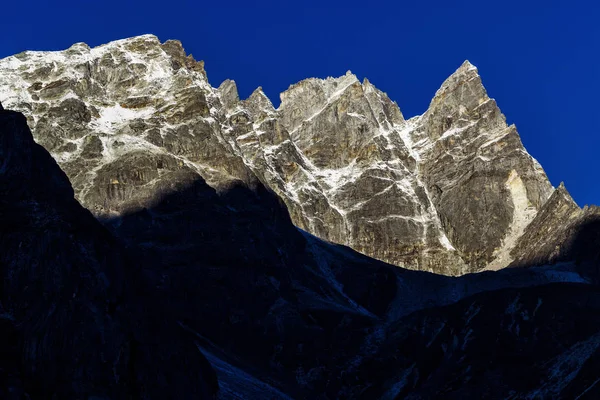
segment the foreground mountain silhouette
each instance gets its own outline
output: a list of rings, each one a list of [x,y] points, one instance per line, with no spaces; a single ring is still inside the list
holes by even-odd
[[[197,352],[193,335],[178,329],[172,315],[163,312],[168,299],[159,290],[148,291],[151,286],[139,262],[129,257],[126,251],[92,215],[77,203],[67,177],[44,149],[35,143],[22,114],[0,110],[0,186],[2,193],[0,201],[0,271],[2,282],[0,305],[2,338],[12,338],[2,342],[2,367],[0,371],[2,398],[25,398],[24,391],[33,398],[85,398],[92,395],[123,399],[126,394],[132,398],[192,396],[207,397],[216,390],[216,379],[206,359]]]
[[[134,61],[116,63],[111,52],[98,67],[94,57],[74,66],[62,63],[61,53],[26,53],[0,62],[12,66],[7,72],[0,67],[0,77],[28,71],[27,57],[43,70],[32,78],[42,80],[55,69],[66,75],[83,70],[84,79],[66,83],[67,94],[58,89],[52,100],[34,100],[29,89],[1,92],[7,106],[31,95],[31,103],[19,102],[19,109],[30,107],[29,122],[36,127],[38,140],[50,148],[52,139],[76,150],[52,152],[76,186],[75,195],[96,214],[108,231],[75,201],[68,180],[48,154],[33,142],[22,115],[4,111],[0,143],[0,181],[4,194],[0,209],[1,266],[4,284],[1,301],[5,317],[0,327],[13,341],[4,343],[3,389],[27,393],[35,398],[210,398],[216,385],[206,358],[217,372],[220,398],[482,398],[516,398],[597,396],[598,290],[593,283],[598,262],[594,209],[578,210],[562,186],[544,204],[515,248],[520,256],[513,262],[524,267],[558,260],[560,264],[538,268],[512,268],[455,278],[402,269],[364,256],[344,246],[330,244],[295,228],[287,211],[288,202],[250,162],[227,147],[230,142],[213,133],[218,121],[202,116],[202,98],[195,89],[156,98],[176,102],[142,116],[121,105],[97,119],[91,106],[73,97],[71,84],[83,86],[89,91],[136,87],[119,68],[143,68]],[[161,44],[147,35],[99,48],[127,49],[156,61],[166,57],[180,84],[206,85],[202,65],[169,49],[178,43]],[[159,129],[162,147],[149,145],[147,124],[173,129],[171,140]],[[230,82],[220,89],[222,104],[235,104]],[[150,63],[136,79],[164,78]],[[261,96],[244,103],[249,116],[255,104],[266,104]],[[81,44],[66,53],[95,54]],[[248,121],[258,139],[267,135]],[[39,366],[61,364],[51,374]],[[14,78],[10,85],[25,85],[28,81]],[[557,218],[568,222],[558,230]],[[511,184],[519,179],[508,171]],[[339,128],[344,135],[355,128]]]

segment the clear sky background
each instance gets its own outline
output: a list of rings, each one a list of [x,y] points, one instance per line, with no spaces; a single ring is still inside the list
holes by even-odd
[[[398,103],[406,118],[423,113],[440,84],[467,59],[477,66],[490,96],[496,99],[509,123],[515,123],[527,149],[541,163],[555,186],[563,181],[579,205],[600,204],[600,100],[600,5],[593,1],[513,1],[440,1],[260,1],[99,1],[79,0],[55,1],[30,0],[3,2],[0,44],[0,58],[26,50],[61,50],[76,42],[85,42],[92,46],[135,35],[153,33],[162,40],[179,39],[190,54],[205,61],[209,80],[214,87],[226,78],[235,79],[243,98],[261,85],[277,107],[280,92],[299,80],[309,77],[341,76],[349,69],[361,79],[366,77]]]

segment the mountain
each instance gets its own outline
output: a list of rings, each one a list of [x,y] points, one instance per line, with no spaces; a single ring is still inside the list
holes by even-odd
[[[218,375],[218,398],[391,398],[408,394],[418,399],[460,390],[476,393],[511,393],[515,396],[589,392],[598,358],[597,287],[586,283],[571,265],[539,268],[514,268],[454,278],[403,269],[365,257],[345,247],[330,244],[295,229],[279,200],[259,184],[253,188],[238,186],[219,193],[199,179],[158,200],[153,207],[102,222],[118,235],[118,240],[77,203],[65,174],[42,147],[34,143],[23,114],[3,110],[0,114],[0,182],[5,194],[0,205],[0,263],[3,279],[1,328],[3,337],[0,387],[6,398],[80,398],[84,396],[114,399],[212,398],[216,386],[207,358]],[[520,370],[506,369],[482,376],[490,362],[518,362],[538,375],[551,377],[541,381],[532,378],[523,384]],[[577,330],[570,322],[576,314]]]
[[[488,99],[475,68],[466,63],[444,83],[425,115],[406,121],[395,104],[368,82],[359,83],[351,73],[339,79],[305,80],[286,91],[277,110],[260,90],[241,102],[231,80],[215,89],[208,83],[203,65],[184,53],[180,43],[143,35],[91,49],[80,43],[63,52],[27,52],[0,61],[0,99],[10,111],[0,112],[0,186],[7,195],[0,199],[0,271],[3,275],[1,330],[10,340],[0,345],[0,390],[36,398],[180,399],[189,398],[251,399],[412,398],[594,398],[600,395],[598,381],[599,347],[596,208],[578,208],[562,185],[553,191],[539,165],[525,152],[514,127],[507,127],[493,100]]]
[[[295,225],[324,240],[348,246],[368,256],[402,267],[451,275],[505,267],[513,261],[512,253],[525,229],[554,191],[539,164],[525,151],[514,126],[508,126],[494,100],[488,97],[475,67],[466,62],[443,83],[424,115],[406,120],[397,105],[367,80],[361,83],[351,72],[339,78],[309,79],[293,85],[281,95],[281,106],[276,110],[259,87],[247,100],[239,100],[235,83],[227,80],[215,89],[208,82],[203,63],[187,55],[178,41],[162,43],[155,36],[148,35],[110,43],[93,49],[81,43],[61,52],[26,52],[0,61],[0,99],[6,106],[26,113],[36,140],[52,153],[73,184],[77,199],[97,216],[114,216],[152,206],[154,200],[168,192],[188,175],[199,175],[218,192],[238,183],[253,185],[258,181],[283,200]]]

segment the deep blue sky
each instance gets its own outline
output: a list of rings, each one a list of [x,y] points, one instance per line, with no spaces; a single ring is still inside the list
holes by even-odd
[[[350,69],[361,78],[366,77],[398,103],[406,118],[422,113],[442,81],[467,58],[477,66],[490,96],[496,99],[510,123],[515,123],[529,152],[541,162],[555,187],[563,180],[579,205],[600,204],[600,115],[600,6],[591,1],[435,1],[262,1],[186,1],[51,1],[32,0],[2,3],[2,35],[0,39],[0,58],[25,50],[52,50],[68,48],[72,43],[83,41],[93,46],[113,40],[145,33],[155,33],[161,40],[179,39],[196,58],[205,60],[210,82],[215,86],[228,77],[235,80],[244,98],[260,85],[277,106],[280,92],[305,77],[340,76]]]

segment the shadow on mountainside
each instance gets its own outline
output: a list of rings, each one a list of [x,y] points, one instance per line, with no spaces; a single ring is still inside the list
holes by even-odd
[[[211,398],[218,388],[214,372],[205,358],[197,352],[194,335],[180,328],[163,306],[165,293],[156,290],[145,277],[136,259],[85,209],[76,201],[68,179],[45,149],[35,143],[23,114],[0,110],[0,280],[0,336],[0,397],[8,399],[75,399],[102,398],[125,399],[160,399]]]
[[[600,367],[600,290],[597,286],[566,283],[556,283],[527,289],[504,289],[465,298],[454,304],[416,312],[389,326],[386,336],[375,351],[366,358],[356,373],[357,379],[364,382],[378,381],[378,385],[366,387],[359,397],[366,399],[524,399],[597,399],[600,395],[598,367]]]
[[[581,275],[590,279],[596,284],[600,283],[600,213],[588,216],[577,228],[572,244],[569,249],[569,259],[574,260]]]
[[[600,207],[593,206],[582,209],[576,208],[575,216],[568,219],[555,221],[554,229],[546,227],[535,226],[528,234],[527,240],[531,242],[525,242],[525,248],[521,247],[518,258],[511,264],[509,269],[517,268],[524,268],[542,265],[552,265],[568,263],[572,264],[577,272],[583,279],[596,284],[600,283]]]
[[[90,213],[76,202],[68,179],[47,152],[34,142],[23,115],[12,112],[0,113],[0,246],[0,270],[4,282],[0,294],[3,335],[8,338],[0,347],[9,364],[0,373],[6,393],[26,393],[33,398],[86,398],[93,395],[115,398],[205,398],[216,388],[211,370],[195,344],[238,364],[268,382],[280,380],[287,390],[298,396],[324,391],[338,364],[344,365],[361,344],[366,331],[381,319],[396,291],[396,275],[391,267],[361,256],[343,257],[325,252],[320,242],[309,240],[293,226],[279,200],[259,185],[251,189],[236,185],[217,195],[201,178],[188,187],[162,197],[155,207],[102,222],[120,237],[117,241]],[[357,280],[344,289],[334,276],[348,273]]]
[[[268,398],[373,398],[374,393],[391,397],[412,391],[441,396],[480,381],[479,390],[492,390],[512,381],[510,389],[530,390],[514,382],[518,375],[507,367],[490,376],[481,373],[471,380],[456,380],[469,372],[460,355],[467,353],[476,368],[506,362],[496,356],[504,352],[515,354],[528,345],[535,349],[517,361],[523,365],[537,365],[537,373],[544,374],[546,363],[581,341],[592,340],[598,329],[595,318],[585,318],[587,312],[596,313],[599,300],[592,285],[544,285],[563,278],[538,269],[514,269],[453,278],[398,268],[361,255],[343,246],[329,244],[295,228],[281,200],[259,183],[251,187],[237,183],[218,193],[201,178],[157,198],[154,207],[129,212],[120,217],[101,220],[106,230],[75,200],[68,179],[44,149],[35,144],[21,114],[0,112],[0,246],[0,270],[2,276],[0,328],[10,339],[0,345],[0,383],[6,382],[6,388],[20,387],[34,398],[86,398],[91,395],[118,398],[209,398],[217,388],[213,373],[199,349],[212,361],[223,397]],[[527,315],[537,316],[537,307],[544,307],[533,328],[515,328],[511,321],[524,316],[519,310],[511,312],[516,295],[527,300]],[[575,305],[579,335],[568,326],[569,307],[537,306],[537,299]],[[506,289],[489,294],[479,293],[508,287],[528,287],[520,290]],[[593,292],[585,303],[574,298],[583,293]],[[582,391],[589,382],[585,376],[574,390]],[[482,303],[486,312],[473,312],[473,305]],[[487,342],[493,353],[481,351]],[[559,344],[546,353],[549,343]]]
[[[304,234],[293,226],[285,207],[275,195],[259,184],[252,189],[239,184],[218,193],[200,178],[184,189],[163,195],[154,207],[133,212],[118,218],[101,220],[106,226],[144,259],[145,271],[157,288],[169,294],[166,307],[180,324],[203,339],[203,350],[241,367],[266,384],[284,388],[288,394],[302,398],[310,394],[336,390],[327,383],[334,380],[331,375],[359,351],[364,335],[383,318],[397,291],[397,272],[390,266],[343,248],[334,253],[332,246]]]
[[[388,384],[381,380],[385,366],[366,374],[360,364],[361,360],[386,360],[388,356],[379,349],[389,335],[407,335],[414,318],[427,320],[437,313],[436,308],[449,306],[475,294],[492,309],[508,307],[513,300],[505,296],[498,299],[481,292],[522,288],[524,295],[534,298],[543,285],[564,281],[584,282],[571,268],[522,268],[474,274],[456,278],[403,269],[374,260],[343,246],[324,242],[294,227],[284,206],[277,196],[260,184],[251,188],[240,183],[218,193],[200,178],[185,187],[162,195],[152,208],[130,212],[120,217],[101,221],[143,259],[147,274],[157,287],[169,294],[165,307],[179,323],[202,339],[202,351],[229,366],[227,371],[218,370],[221,388],[239,394],[241,378],[227,373],[230,368],[241,368],[257,380],[253,390],[265,390],[263,384],[295,398],[306,398],[321,393],[340,398],[368,397]],[[423,388],[431,377],[442,386],[449,384],[434,375],[452,368],[448,360],[441,356],[432,363],[422,363],[421,378],[414,382],[413,389]],[[487,327],[487,322],[476,327],[480,335],[495,340],[500,335],[516,335],[501,324]],[[491,344],[498,351],[518,352],[522,339],[506,339],[507,343]],[[429,357],[427,346],[420,340],[409,345],[416,360]],[[553,285],[557,298],[572,296],[572,287],[585,285]],[[457,316],[467,313],[470,303],[465,302],[447,309]],[[486,363],[497,358],[483,351],[475,363]],[[571,345],[575,339],[560,325],[555,327]],[[534,362],[542,354],[531,351],[527,362]],[[532,346],[538,342],[531,336],[523,339]],[[586,305],[579,305],[580,313],[584,315]],[[395,337],[399,346],[405,340]],[[423,338],[432,332],[423,330]],[[547,323],[554,323],[549,315]]]

